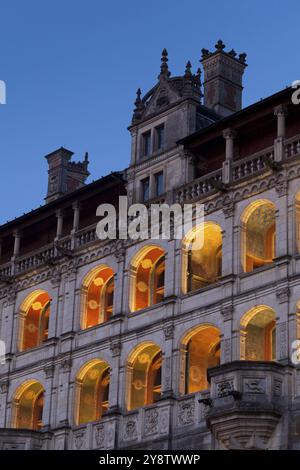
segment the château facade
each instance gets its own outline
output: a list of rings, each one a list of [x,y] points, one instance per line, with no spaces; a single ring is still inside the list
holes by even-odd
[[[0,338],[5,344],[5,358],[0,356],[0,449],[300,449],[300,371],[295,360],[294,341],[300,338],[300,109],[291,102],[292,89],[287,88],[242,110],[242,78],[246,65],[246,55],[226,50],[221,40],[212,52],[202,49],[203,85],[199,70],[194,74],[189,61],[183,75],[173,77],[169,71],[167,51],[163,51],[157,84],[144,96],[138,89],[130,131],[132,141],[130,166],[87,185],[88,155],[80,162],[72,162],[72,151],[61,148],[46,156],[49,170],[46,204],[0,227]],[[203,247],[194,248],[196,227],[181,240],[99,240],[96,235],[97,208],[102,202],[117,206],[119,196],[127,196],[128,203],[204,204]]]

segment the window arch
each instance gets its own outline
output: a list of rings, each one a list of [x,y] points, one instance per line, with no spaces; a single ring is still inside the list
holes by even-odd
[[[275,313],[272,308],[264,305],[260,305],[247,312],[241,319],[240,356],[242,360],[267,361],[271,361],[276,360],[276,320]]]
[[[108,410],[109,404],[109,394],[110,372],[110,368],[107,362],[100,360],[92,360],[82,367],[76,378],[76,389],[77,393],[75,413],[75,421],[77,425],[82,424],[101,419],[102,415]]]
[[[131,311],[136,311],[156,304],[162,301],[164,297],[165,281],[165,253],[163,249],[157,246],[149,246],[142,249],[134,258],[131,264],[131,299],[130,304]]]
[[[160,399],[161,395],[161,375],[162,353],[160,348],[155,344],[150,342],[148,343],[144,343],[135,349],[128,360],[127,367],[127,406],[128,410],[132,410],[144,406],[151,404]]]
[[[42,420],[44,401],[44,388],[38,381],[30,380],[20,386],[16,392],[13,401],[13,417],[12,428],[38,430],[42,428],[43,424]]]
[[[198,392],[208,388],[207,373],[207,369],[220,365],[220,330],[216,327],[212,325],[201,325],[188,333],[184,338],[182,342],[181,353],[181,370],[180,391],[182,394]]]
[[[275,255],[276,227],[275,220],[275,206],[270,200],[259,200],[250,204],[245,210],[241,218],[242,229],[241,244],[241,249],[242,265],[245,272],[249,272],[256,268],[273,262]]]
[[[111,318],[113,312],[114,294],[114,272],[109,266],[101,266],[94,269],[87,275],[84,281],[82,290],[83,292],[83,310],[81,324],[81,328],[84,329],[89,328],[107,321]]]
[[[183,292],[185,293],[193,291],[212,283],[216,282],[222,273],[222,234],[220,226],[213,222],[204,222],[203,226],[194,228],[185,238],[183,242]]]
[[[48,334],[50,314],[50,307],[51,299],[48,293],[42,290],[37,290],[28,296],[23,303],[20,310],[20,329],[19,348],[21,352],[38,346],[48,339]]]

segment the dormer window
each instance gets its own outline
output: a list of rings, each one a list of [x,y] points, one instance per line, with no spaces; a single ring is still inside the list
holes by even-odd
[[[164,130],[164,125],[159,125],[161,126],[156,127],[155,132],[156,130],[156,150],[162,150],[164,147],[164,137],[165,139]]]
[[[143,134],[142,135],[142,156],[145,158],[149,157],[151,153],[151,131],[148,131]]]

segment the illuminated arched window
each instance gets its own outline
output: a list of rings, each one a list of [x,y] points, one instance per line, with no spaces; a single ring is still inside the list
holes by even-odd
[[[245,272],[249,272],[256,268],[272,263],[275,256],[275,239],[276,235],[275,224],[275,207],[273,203],[267,200],[259,200],[249,205],[244,212],[241,219],[242,225],[242,235],[241,239],[242,245],[242,264]]]
[[[149,343],[142,345],[133,352],[128,362],[127,369],[128,376],[127,403],[128,410],[135,409],[155,402],[161,398],[161,370],[162,354],[160,348],[155,344]]]
[[[42,419],[43,415],[44,397],[44,388],[38,381],[30,380],[21,385],[16,392],[13,401],[13,420],[12,427],[19,429],[25,429],[38,430],[42,428],[43,424]]]
[[[202,325],[188,333],[183,340],[181,353],[182,355],[182,364],[180,390],[181,394],[197,392],[208,388],[207,373],[207,369],[220,365],[220,333],[219,329],[211,325]]]
[[[101,419],[102,415],[108,410],[109,404],[109,393],[110,371],[109,365],[105,361],[97,360],[93,360],[85,365],[78,374],[76,379],[77,389],[77,395],[75,413],[75,421],[78,425]]]
[[[40,290],[38,290],[29,295],[23,303],[20,310],[20,350],[24,351],[38,346],[48,339],[48,333],[50,313],[50,304],[51,300],[47,292]]]
[[[193,229],[185,238],[183,242],[183,292],[185,293],[193,291],[212,283],[216,282],[222,273],[222,235],[220,226],[212,222],[205,222],[202,227]]]
[[[83,300],[82,329],[89,328],[107,321],[111,318],[113,312],[114,290],[114,274],[112,269],[106,266],[102,266],[91,271],[86,278],[83,284]]]
[[[134,259],[131,266],[132,279],[131,280],[131,311],[136,311],[158,303],[164,298],[165,272],[165,254],[164,250],[156,246],[143,248]]]
[[[241,322],[240,354],[242,360],[263,361],[269,361],[276,360],[276,320],[274,311],[269,307],[262,305],[252,309],[243,316]]]

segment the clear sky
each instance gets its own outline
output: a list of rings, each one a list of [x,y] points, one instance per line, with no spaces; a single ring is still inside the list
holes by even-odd
[[[0,79],[7,83],[7,105],[0,105],[0,195],[1,201],[0,224],[44,203],[47,181],[47,165],[44,156],[62,145],[73,151],[75,159],[81,159],[85,151],[90,152],[90,182],[112,171],[125,168],[129,163],[130,140],[127,128],[131,119],[136,90],[138,86],[145,92],[156,83],[160,65],[161,50],[166,47],[169,53],[169,67],[173,75],[182,74],[189,58],[195,71],[198,66],[202,48],[212,49],[220,37],[229,49],[247,53],[248,66],[244,78],[243,105],[248,105],[281,89],[300,77],[299,50],[299,32],[300,4],[298,0],[281,1],[275,0],[216,0],[208,2],[201,0],[116,0],[107,2],[100,0],[0,0]]]

